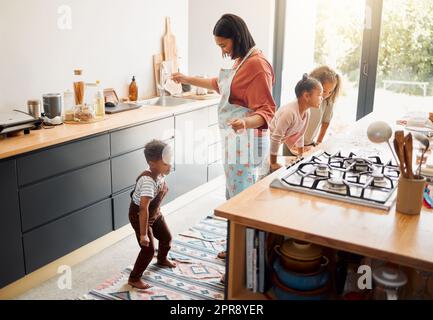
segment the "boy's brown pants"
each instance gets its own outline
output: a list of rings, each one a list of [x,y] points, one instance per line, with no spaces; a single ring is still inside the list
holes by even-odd
[[[159,240],[157,260],[162,260],[166,259],[169,249],[170,251],[172,237],[164,218],[161,214],[157,216],[153,223],[149,220],[148,233],[149,241],[149,246],[145,247],[140,244],[140,228],[138,211],[139,213],[139,207],[132,202],[131,203],[129,213],[129,219],[135,231],[136,237],[141,249],[129,278],[130,281],[138,281],[142,277],[143,273],[153,258],[155,251],[154,242],[154,238]]]

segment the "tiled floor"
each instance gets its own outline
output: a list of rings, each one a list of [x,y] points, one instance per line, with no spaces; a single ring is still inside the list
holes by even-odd
[[[16,299],[74,299],[85,294],[105,280],[120,272],[126,267],[134,263],[138,250],[138,246],[136,242],[135,236],[129,236],[85,261],[73,267],[72,268],[72,288],[61,290],[57,284],[59,278],[55,277],[36,287]],[[213,209],[225,201],[225,190],[223,186],[189,203],[185,206],[165,217],[174,236],[199,222],[202,218],[213,213]]]

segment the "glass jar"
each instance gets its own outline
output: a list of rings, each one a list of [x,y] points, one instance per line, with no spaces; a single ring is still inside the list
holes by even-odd
[[[90,122],[95,119],[95,110],[92,104],[87,104],[85,105],[79,105],[75,107],[74,112],[74,121],[81,122]]]
[[[75,70],[74,71],[74,80],[73,84],[74,88],[75,104],[78,105],[82,105],[84,102],[84,95],[85,85],[84,80],[81,69],[77,69]]]
[[[75,107],[74,100],[74,95],[72,91],[68,90],[63,93],[64,109],[64,120],[67,121],[73,121],[74,119],[74,105]]]

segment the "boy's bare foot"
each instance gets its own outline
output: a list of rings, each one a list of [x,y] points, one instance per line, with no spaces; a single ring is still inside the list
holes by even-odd
[[[225,284],[225,274],[223,274],[220,279],[220,282],[223,284]]]
[[[176,263],[167,259],[167,258],[163,259],[158,259],[157,262],[158,265],[165,266],[170,268],[174,268],[176,267]]]
[[[137,281],[134,281],[128,280],[128,284],[133,287],[139,289],[144,290],[148,289],[152,287],[152,285],[146,283],[142,280],[141,279]]]
[[[222,251],[218,253],[217,256],[218,258],[222,259],[226,259],[226,255],[227,255],[226,251]]]

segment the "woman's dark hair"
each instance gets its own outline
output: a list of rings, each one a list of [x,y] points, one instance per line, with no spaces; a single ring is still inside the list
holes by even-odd
[[[233,44],[232,59],[243,58],[246,56],[249,50],[255,46],[255,42],[252,36],[249,31],[247,26],[243,19],[233,14],[224,14],[217,22],[214,28],[213,33],[214,36],[221,37],[232,40]]]
[[[322,86],[319,80],[316,79],[308,76],[309,75],[305,73],[303,76],[302,80],[300,80],[297,84],[295,88],[296,97],[298,98],[302,96],[302,95],[305,91],[310,92],[315,89],[321,89]]]
[[[147,162],[154,161],[162,160],[164,148],[168,146],[165,142],[158,140],[152,140],[145,145],[144,154]]]

